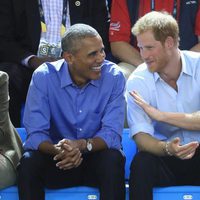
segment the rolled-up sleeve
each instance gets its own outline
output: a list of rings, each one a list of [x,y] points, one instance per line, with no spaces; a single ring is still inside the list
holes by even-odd
[[[151,102],[150,101],[150,97],[147,84],[144,79],[139,76],[133,76],[132,79],[128,80],[127,85],[126,93],[127,109],[127,117],[130,130],[130,137],[132,137],[136,134],[140,132],[149,133],[147,134],[153,135],[154,133],[154,129],[152,120],[151,120],[141,107],[140,107],[135,103],[133,98],[129,93],[129,92],[136,91],[144,98],[147,103]]]
[[[125,99],[124,95],[125,83],[125,79],[121,72],[119,74],[114,77],[114,82],[115,81],[113,90],[109,100],[109,102],[106,107],[105,112],[102,119],[102,128],[96,133],[95,137],[99,137],[103,139],[106,143],[108,147],[109,148],[120,149],[121,147],[121,135],[123,131],[124,124],[125,110]]]

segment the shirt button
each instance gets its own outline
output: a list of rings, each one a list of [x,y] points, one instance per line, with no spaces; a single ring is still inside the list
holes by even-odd
[[[82,110],[79,110],[79,113],[82,113]]]
[[[80,6],[81,2],[80,4],[80,1],[76,1],[75,4],[76,6]]]
[[[79,128],[79,131],[82,131],[82,128]]]

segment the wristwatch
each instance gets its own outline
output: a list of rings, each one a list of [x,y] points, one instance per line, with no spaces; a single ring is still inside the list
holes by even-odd
[[[91,152],[93,148],[92,143],[90,139],[87,139],[86,142],[86,147],[88,152]]]

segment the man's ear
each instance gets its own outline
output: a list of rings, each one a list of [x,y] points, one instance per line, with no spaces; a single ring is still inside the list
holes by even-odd
[[[165,41],[165,44],[167,48],[171,48],[174,47],[175,43],[173,38],[170,36],[168,36]]]
[[[66,60],[68,64],[72,64],[73,62],[73,60],[74,58],[72,54],[67,52],[63,52],[63,56],[62,57]]]

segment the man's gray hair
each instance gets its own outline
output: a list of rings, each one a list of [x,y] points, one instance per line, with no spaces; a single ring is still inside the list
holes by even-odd
[[[81,44],[81,40],[85,38],[91,37],[95,37],[99,35],[97,31],[92,27],[88,25],[79,23],[80,24],[75,24],[68,28],[68,29],[62,38],[61,43],[61,47],[63,52],[74,53],[76,53],[77,50],[79,50]]]

